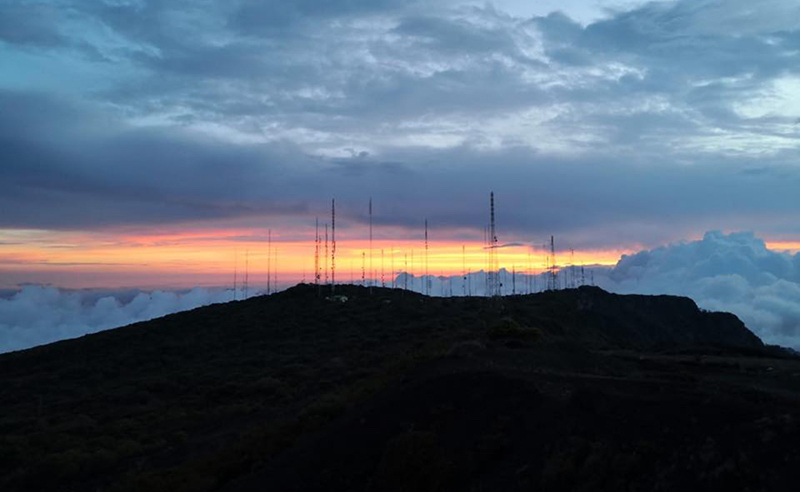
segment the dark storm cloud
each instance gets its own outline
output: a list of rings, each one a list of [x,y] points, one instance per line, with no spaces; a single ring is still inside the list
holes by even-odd
[[[55,17],[58,12],[56,8],[43,5],[17,5],[5,4],[0,7],[0,40],[17,45],[49,48],[50,47],[57,47],[70,44],[70,40],[59,32],[55,25],[56,21]]]
[[[99,50],[90,43],[83,39],[73,37],[64,31],[59,26],[60,21],[67,17],[71,17],[69,11],[62,9],[58,4],[36,3],[25,3],[18,5],[11,3],[0,5],[0,41],[20,48],[24,50],[67,50],[95,62],[102,62],[106,60]]]
[[[440,54],[446,53],[459,54],[480,54],[501,52],[516,57],[525,58],[519,52],[515,41],[509,31],[495,27],[486,27],[460,19],[448,19],[425,16],[408,16],[401,19],[399,23],[391,32],[412,39],[414,48],[430,50]]]
[[[63,2],[3,7],[0,34],[3,49],[74,56],[75,66],[102,67],[110,76],[88,91],[64,82],[61,95],[5,91],[0,98],[0,150],[4,158],[0,172],[1,227],[83,228],[269,215],[303,216],[335,194],[352,220],[363,220],[362,203],[370,194],[379,198],[379,222],[417,228],[423,216],[442,227],[481,227],[485,221],[485,195],[494,188],[502,205],[505,232],[522,236],[557,232],[585,245],[639,240],[644,233],[655,242],[708,228],[770,228],[798,232],[790,218],[796,211],[798,115],[785,111],[746,116],[735,105],[769,95],[776,79],[797,73],[800,36],[791,21],[792,4],[770,1],[761,13],[746,2],[688,1],[648,4],[583,26],[561,13],[525,19],[491,8],[414,2],[341,0],[333,2],[166,2]],[[79,46],[89,46],[98,56],[88,58]],[[210,138],[207,126],[219,129]]]
[[[322,2],[314,0],[300,0],[289,2],[278,0],[245,0],[234,3],[235,8],[230,19],[230,25],[235,28],[256,35],[285,34],[288,29],[296,29],[298,24],[305,24],[316,21],[338,19],[373,14],[384,14],[420,3],[416,0],[333,0]]]
[[[198,139],[177,130],[138,129],[97,117],[90,112],[70,107],[49,97],[20,93],[2,93],[0,97],[0,105],[16,111],[0,114],[0,148],[6,160],[0,170],[3,208],[13,212],[3,215],[1,227],[52,227],[57,228],[100,227],[114,224],[168,222],[197,219],[209,219],[271,213],[294,213],[301,211],[295,203],[284,201],[279,204],[256,187],[277,187],[289,155],[296,172],[302,173],[302,161],[295,158],[299,153],[289,145],[274,145],[267,151]],[[80,132],[67,130],[74,121],[81,122]],[[49,128],[64,130],[48,133]],[[13,206],[23,202],[25,207]]]
[[[327,197],[336,196],[344,221],[364,222],[366,197],[375,197],[376,223],[417,229],[426,216],[434,228],[482,228],[485,222],[488,190],[496,191],[501,239],[531,239],[557,233],[576,247],[610,245],[639,241],[644,230],[654,245],[676,233],[712,226],[755,227],[792,220],[797,210],[796,190],[800,187],[800,169],[791,164],[797,153],[783,155],[786,164],[754,169],[746,160],[722,159],[702,165],[674,165],[670,159],[644,162],[618,160],[609,156],[555,159],[521,148],[486,151],[467,146],[435,151],[425,148],[406,148],[387,151],[393,159],[374,158],[361,152],[348,159],[311,157],[290,143],[246,145],[199,139],[176,129],[142,130],[94,116],[85,109],[66,108],[56,100],[29,94],[5,93],[0,100],[28,117],[15,123],[15,114],[3,113],[0,117],[0,153],[9,157],[0,172],[1,227],[95,228],[113,225],[173,223],[224,218],[294,216],[299,225],[315,214],[325,213]],[[40,120],[54,127],[67,127],[72,120],[84,122],[76,137],[39,139]]]

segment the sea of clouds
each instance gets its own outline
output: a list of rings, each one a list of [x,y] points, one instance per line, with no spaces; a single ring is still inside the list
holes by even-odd
[[[197,288],[186,291],[124,291],[64,290],[49,286],[29,285],[5,298],[0,300],[0,353],[22,349],[159,317],[172,313],[232,299],[232,290]]]
[[[768,250],[763,240],[745,232],[728,234],[708,231],[701,240],[674,244],[622,257],[616,266],[599,276],[598,285],[610,291],[622,293],[671,294],[691,297],[700,307],[711,310],[732,312],[742,319],[746,325],[767,343],[800,349],[800,255]]]
[[[726,234],[713,231],[696,241],[680,242],[622,257],[614,267],[588,267],[584,278],[609,291],[618,293],[671,294],[691,297],[703,309],[733,312],[766,343],[800,349],[800,254],[768,250],[763,240],[747,232]],[[0,353],[17,350],[149,319],[209,304],[230,301],[233,296],[232,290],[199,288],[186,291],[120,291],[64,290],[52,287],[31,285],[0,298]],[[428,277],[430,295],[485,294],[486,274],[481,271],[462,277]],[[522,293],[541,290],[546,283],[542,275],[530,278],[503,270],[500,274],[503,286],[503,294]],[[425,279],[401,273],[396,279],[396,285],[421,292],[425,290]],[[580,283],[580,270],[576,269],[571,283]],[[561,271],[561,285],[568,274]]]

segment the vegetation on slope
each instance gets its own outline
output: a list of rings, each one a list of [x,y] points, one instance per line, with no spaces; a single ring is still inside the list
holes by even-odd
[[[715,353],[717,357],[775,356],[732,315],[702,312],[689,300],[669,297],[615,296],[594,288],[495,299],[473,298],[428,298],[414,293],[389,289],[337,286],[337,293],[347,297],[346,303],[324,297],[315,286],[301,285],[279,294],[207,307],[76,339],[0,356],[0,487],[4,490],[187,490],[248,489],[247,479],[257,480],[282,462],[287,487],[316,474],[302,467],[296,451],[310,445],[344,457],[336,443],[361,457],[361,469],[340,471],[353,479],[390,483],[420,456],[433,468],[420,491],[462,483],[453,476],[466,462],[446,451],[452,444],[441,444],[435,426],[405,435],[388,428],[399,423],[387,419],[384,440],[365,447],[365,436],[353,443],[332,438],[349,418],[402,393],[397,384],[438,373],[445,367],[464,376],[445,384],[469,393],[475,370],[539,373],[582,373],[608,377],[629,377],[652,360],[631,360],[630,353],[683,354],[687,362],[669,373],[681,374],[694,362],[687,352]],[[742,372],[746,377],[762,377],[759,364]],[[513,434],[510,422],[484,422]],[[460,406],[462,397],[431,383]],[[412,392],[391,405],[401,409],[404,397],[427,404]],[[321,470],[330,464],[331,455],[316,455]],[[544,460],[541,470],[560,466]],[[577,446],[592,450],[594,440]],[[365,456],[383,456],[377,463]],[[484,429],[472,436],[483,440]],[[509,389],[520,383],[513,378]]]

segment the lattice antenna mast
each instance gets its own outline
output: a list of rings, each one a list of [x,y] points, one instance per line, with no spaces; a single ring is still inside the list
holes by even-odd
[[[319,224],[319,219],[315,217],[315,242],[314,265],[314,283],[318,286],[320,279],[320,266],[319,261],[320,247]]]
[[[335,284],[335,265],[336,249],[335,226],[335,199],[332,199],[331,206],[331,238],[332,242],[331,259],[331,293],[334,294]]]
[[[550,248],[550,264],[551,280],[551,290],[558,290],[557,277],[556,262],[554,242],[554,236],[551,235]]]
[[[267,263],[267,294],[269,295],[271,292],[271,229],[268,229],[268,240]]]
[[[516,295],[516,266],[512,264],[512,295]]]
[[[362,286],[366,286],[365,269],[365,252],[362,251],[362,266],[361,273],[362,271],[361,278],[361,282]]]
[[[530,249],[528,249],[528,263],[526,283],[527,294],[532,294],[532,284],[534,276],[533,275],[533,270],[532,266],[531,253]]]
[[[571,248],[570,253],[569,280],[569,284],[570,288],[574,288],[576,285],[575,267],[574,260],[574,249]]]
[[[274,249],[274,256],[273,279],[273,288],[276,293],[278,290],[278,250],[277,245]]]
[[[238,263],[238,253],[236,250],[235,252],[234,268],[233,289],[233,300],[235,301],[237,298],[237,285]]]
[[[408,278],[409,274],[408,269],[408,253],[404,251],[404,273],[405,273],[403,281],[404,281],[404,290],[408,291]]]
[[[390,260],[391,276],[392,274],[391,281],[391,288],[395,289],[396,285],[396,275],[394,259],[394,248],[392,244],[390,251]]]
[[[412,273],[411,286],[411,290],[415,292],[415,287],[416,279],[415,274],[416,272],[415,267],[416,265],[414,257],[414,250],[412,247],[411,252],[411,267]],[[422,285],[420,285],[421,291],[419,292],[422,292]]]
[[[466,261],[465,246],[466,245],[462,244],[462,285],[463,295],[466,296],[467,294],[467,276]]]
[[[245,260],[245,266],[244,289],[244,300],[248,299],[249,266],[249,249],[246,249]]]
[[[324,269],[324,282],[326,286],[329,280],[328,275],[328,256],[329,252],[328,237],[328,225],[329,224],[325,223],[324,244],[324,257],[323,261]]]
[[[374,293],[373,292],[373,267],[373,218],[372,201],[372,197],[370,197],[368,206],[369,222],[369,274],[370,294]]]
[[[425,218],[424,225],[424,230],[425,252],[425,288],[424,290],[426,295],[430,295],[429,272],[428,265],[428,222]]]
[[[489,256],[489,226],[485,226],[483,231],[484,253],[484,265],[486,270],[485,279],[485,296],[489,296],[490,277]]]
[[[495,211],[494,194],[492,191],[490,194],[490,258],[491,268],[493,272],[491,281],[492,295],[496,296],[500,295],[499,267],[496,249],[498,244],[496,232],[495,219]]]
[[[552,286],[552,275],[551,262],[550,249],[548,244],[544,242],[543,246],[543,250],[545,259],[546,268],[545,277],[545,284],[542,288],[546,291],[551,290]]]

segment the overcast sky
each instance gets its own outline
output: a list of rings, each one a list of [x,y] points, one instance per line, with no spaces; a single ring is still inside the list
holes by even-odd
[[[793,0],[703,0],[651,2],[586,0],[477,2],[374,0],[106,1],[5,1],[0,6],[0,230],[103,230],[124,227],[180,228],[185,224],[234,220],[307,224],[336,195],[344,221],[363,221],[367,196],[375,196],[380,223],[416,227],[426,215],[439,227],[482,229],[489,190],[497,192],[501,229],[508,239],[555,233],[584,248],[655,245],[717,229],[754,231],[763,238],[800,239],[800,160],[800,6]]]

